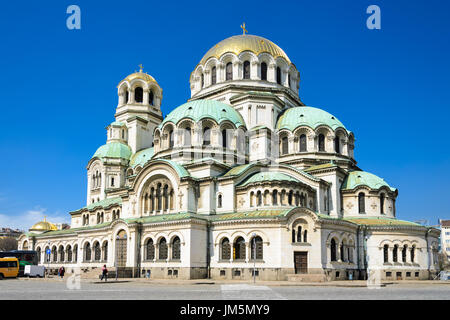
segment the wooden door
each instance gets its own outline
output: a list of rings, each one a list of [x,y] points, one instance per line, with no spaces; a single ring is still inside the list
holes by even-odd
[[[122,267],[126,266],[127,256],[127,237],[125,232],[121,231],[116,237],[116,262],[118,267]]]
[[[303,273],[307,273],[308,268],[307,261],[307,252],[294,252],[294,259],[295,273],[298,274]]]

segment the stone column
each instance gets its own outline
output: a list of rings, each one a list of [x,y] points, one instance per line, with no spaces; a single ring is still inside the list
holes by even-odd
[[[257,61],[252,61],[251,64],[250,75],[250,79],[253,80],[260,80],[261,78],[260,74],[258,74],[259,66],[259,62]]]

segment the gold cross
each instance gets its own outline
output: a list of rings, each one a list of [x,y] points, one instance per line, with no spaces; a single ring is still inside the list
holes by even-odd
[[[249,33],[248,32],[245,27],[245,22],[240,26],[243,30],[243,35],[245,35],[245,33]]]
[[[141,64],[139,64],[140,71],[138,72],[142,72],[143,68],[143,65]]]

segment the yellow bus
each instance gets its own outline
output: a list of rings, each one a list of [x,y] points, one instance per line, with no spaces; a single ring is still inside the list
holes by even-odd
[[[15,257],[3,257],[5,258],[0,258],[0,280],[7,277],[17,277],[19,272],[19,262],[17,258]]]

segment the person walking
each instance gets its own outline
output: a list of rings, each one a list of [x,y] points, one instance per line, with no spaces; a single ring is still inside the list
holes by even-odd
[[[102,275],[100,280],[102,281],[104,277],[105,279],[105,283],[107,280],[107,275],[108,271],[106,267],[106,266],[105,264],[102,268]]]
[[[60,269],[60,274],[62,280],[64,278],[65,270],[64,266],[63,265]]]

